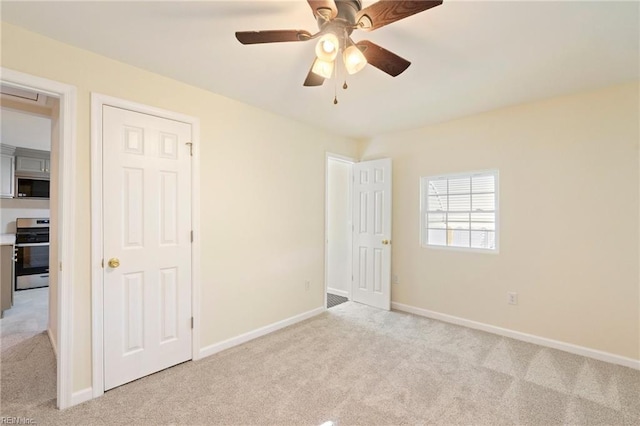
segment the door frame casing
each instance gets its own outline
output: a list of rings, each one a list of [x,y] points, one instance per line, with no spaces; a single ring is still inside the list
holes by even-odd
[[[110,106],[185,123],[191,125],[192,156],[191,161],[191,223],[193,234],[191,260],[192,272],[191,277],[192,295],[191,306],[193,319],[192,340],[192,360],[199,360],[200,338],[200,272],[201,258],[200,223],[200,124],[199,118],[93,92],[91,96],[91,214],[92,222],[91,231],[92,241],[91,260],[92,338],[92,385],[93,399],[104,394],[104,339],[103,319],[104,301],[103,297],[104,281],[102,262],[103,258],[103,222],[102,207],[103,197],[102,128],[103,124],[102,115],[103,106]]]
[[[76,235],[75,211],[76,189],[76,138],[77,116],[77,90],[74,86],[13,70],[1,66],[0,73],[2,83],[8,86],[29,90],[34,90],[58,98],[60,103],[58,161],[58,213],[59,223],[51,224],[58,227],[58,239],[57,243],[59,265],[55,265],[58,269],[57,298],[57,334],[56,338],[57,360],[57,408],[64,409],[73,405],[73,277],[75,269],[74,246]]]
[[[348,185],[349,199],[349,210],[348,214],[350,223],[354,222],[353,221],[353,165],[359,161],[354,158],[329,152],[325,152],[325,236],[324,240],[325,244],[324,279],[324,309],[327,309],[328,278],[329,274],[328,262],[329,258],[328,230],[329,206],[329,161],[332,160],[348,163],[352,166],[351,174]],[[350,280],[348,287],[348,300],[351,300],[352,288],[352,283]],[[352,252],[353,238],[353,231],[349,235],[349,243],[350,249]],[[352,271],[353,265],[352,258],[349,263]]]

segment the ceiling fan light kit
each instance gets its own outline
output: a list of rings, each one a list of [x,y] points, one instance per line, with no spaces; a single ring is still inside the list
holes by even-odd
[[[366,66],[367,62],[366,58],[360,49],[356,45],[351,45],[344,50],[343,55],[343,60],[345,67],[346,71],[351,75],[356,73],[363,69]]]
[[[409,67],[409,61],[367,40],[355,42],[350,37],[354,30],[371,31],[442,4],[442,0],[420,0],[416,1],[394,0],[381,0],[362,9],[361,0],[307,0],[317,21],[319,31],[314,34],[304,30],[277,30],[236,32],[236,38],[243,44],[254,44],[280,42],[303,41],[319,38],[315,49],[316,57],[304,83],[306,87],[321,86],[325,79],[331,78],[335,69],[335,61],[340,53],[347,73],[355,74],[369,64],[391,76],[396,77]]]
[[[322,77],[324,79],[328,79],[332,76],[334,68],[334,61],[326,61],[319,58],[316,58],[313,64],[312,68],[312,72],[318,76]]]
[[[331,61],[335,60],[339,50],[340,44],[338,37],[334,34],[330,32],[322,36],[317,43],[315,52],[318,59],[325,61]]]

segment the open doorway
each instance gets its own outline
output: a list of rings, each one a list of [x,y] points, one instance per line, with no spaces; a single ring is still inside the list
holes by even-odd
[[[75,193],[75,161],[76,89],[72,86],[5,68],[0,68],[2,92],[7,93],[2,102],[3,118],[17,122],[28,120],[35,127],[48,128],[48,146],[45,136],[26,136],[29,142],[21,143],[17,134],[4,134],[18,128],[2,120],[2,143],[8,146],[2,148],[1,187],[3,196],[0,200],[3,252],[12,256],[2,264],[3,292],[0,296],[0,303],[5,312],[2,327],[3,331],[13,331],[10,341],[15,345],[6,345],[3,338],[2,350],[15,348],[13,355],[2,354],[3,383],[2,400],[5,410],[13,403],[21,404],[14,399],[34,397],[33,388],[46,389],[38,398],[44,398],[48,402],[53,400],[60,409],[82,401],[72,392],[73,367],[71,363],[72,273],[75,265],[73,252],[75,237],[74,219]],[[18,345],[29,339],[29,334],[37,339],[24,354],[42,356],[42,362],[22,363]],[[10,381],[6,381],[4,372],[9,368],[13,368]],[[25,235],[18,241],[17,234],[20,227],[25,229]],[[40,139],[40,145],[29,145],[35,138]],[[40,117],[39,125],[34,124],[33,117]],[[8,326],[10,316],[16,323],[12,326]],[[30,400],[30,404],[39,402]]]
[[[325,286],[326,290],[325,305],[329,309],[348,300],[386,310],[390,309],[391,226],[392,178],[392,166],[391,159],[385,158],[360,162],[337,155],[327,154],[326,160],[325,241]]]
[[[56,238],[50,239],[51,212],[58,202],[57,191],[50,191],[58,182],[58,156],[52,146],[60,120],[60,102],[58,98],[37,91],[0,84],[2,167],[0,171],[0,233],[2,237],[2,279],[0,343],[3,358],[2,375],[4,387],[20,387],[37,381],[38,386],[29,386],[28,401],[13,401],[20,392],[12,392],[11,402],[42,404],[56,398],[57,302],[57,270],[58,248]],[[56,149],[60,138],[55,137]],[[10,396],[6,391],[2,397]]]
[[[325,243],[326,247],[325,260],[325,284],[326,288],[325,305],[328,309],[339,305],[351,299],[352,263],[352,171],[355,160],[350,158],[333,154],[326,154],[326,175],[325,232],[326,238]]]

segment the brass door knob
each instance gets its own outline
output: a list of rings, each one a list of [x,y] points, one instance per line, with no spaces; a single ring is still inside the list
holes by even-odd
[[[115,258],[111,258],[108,262],[108,266],[112,268],[117,268],[120,266],[120,262],[119,259]]]
[[[391,244],[390,243],[390,241],[388,240],[382,240],[382,244],[385,245]]]

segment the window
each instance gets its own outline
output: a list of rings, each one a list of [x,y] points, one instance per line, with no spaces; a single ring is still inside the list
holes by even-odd
[[[465,248],[492,251],[497,251],[498,245],[498,170],[491,170],[482,172],[428,177],[421,178],[421,242],[423,246],[433,246]]]

